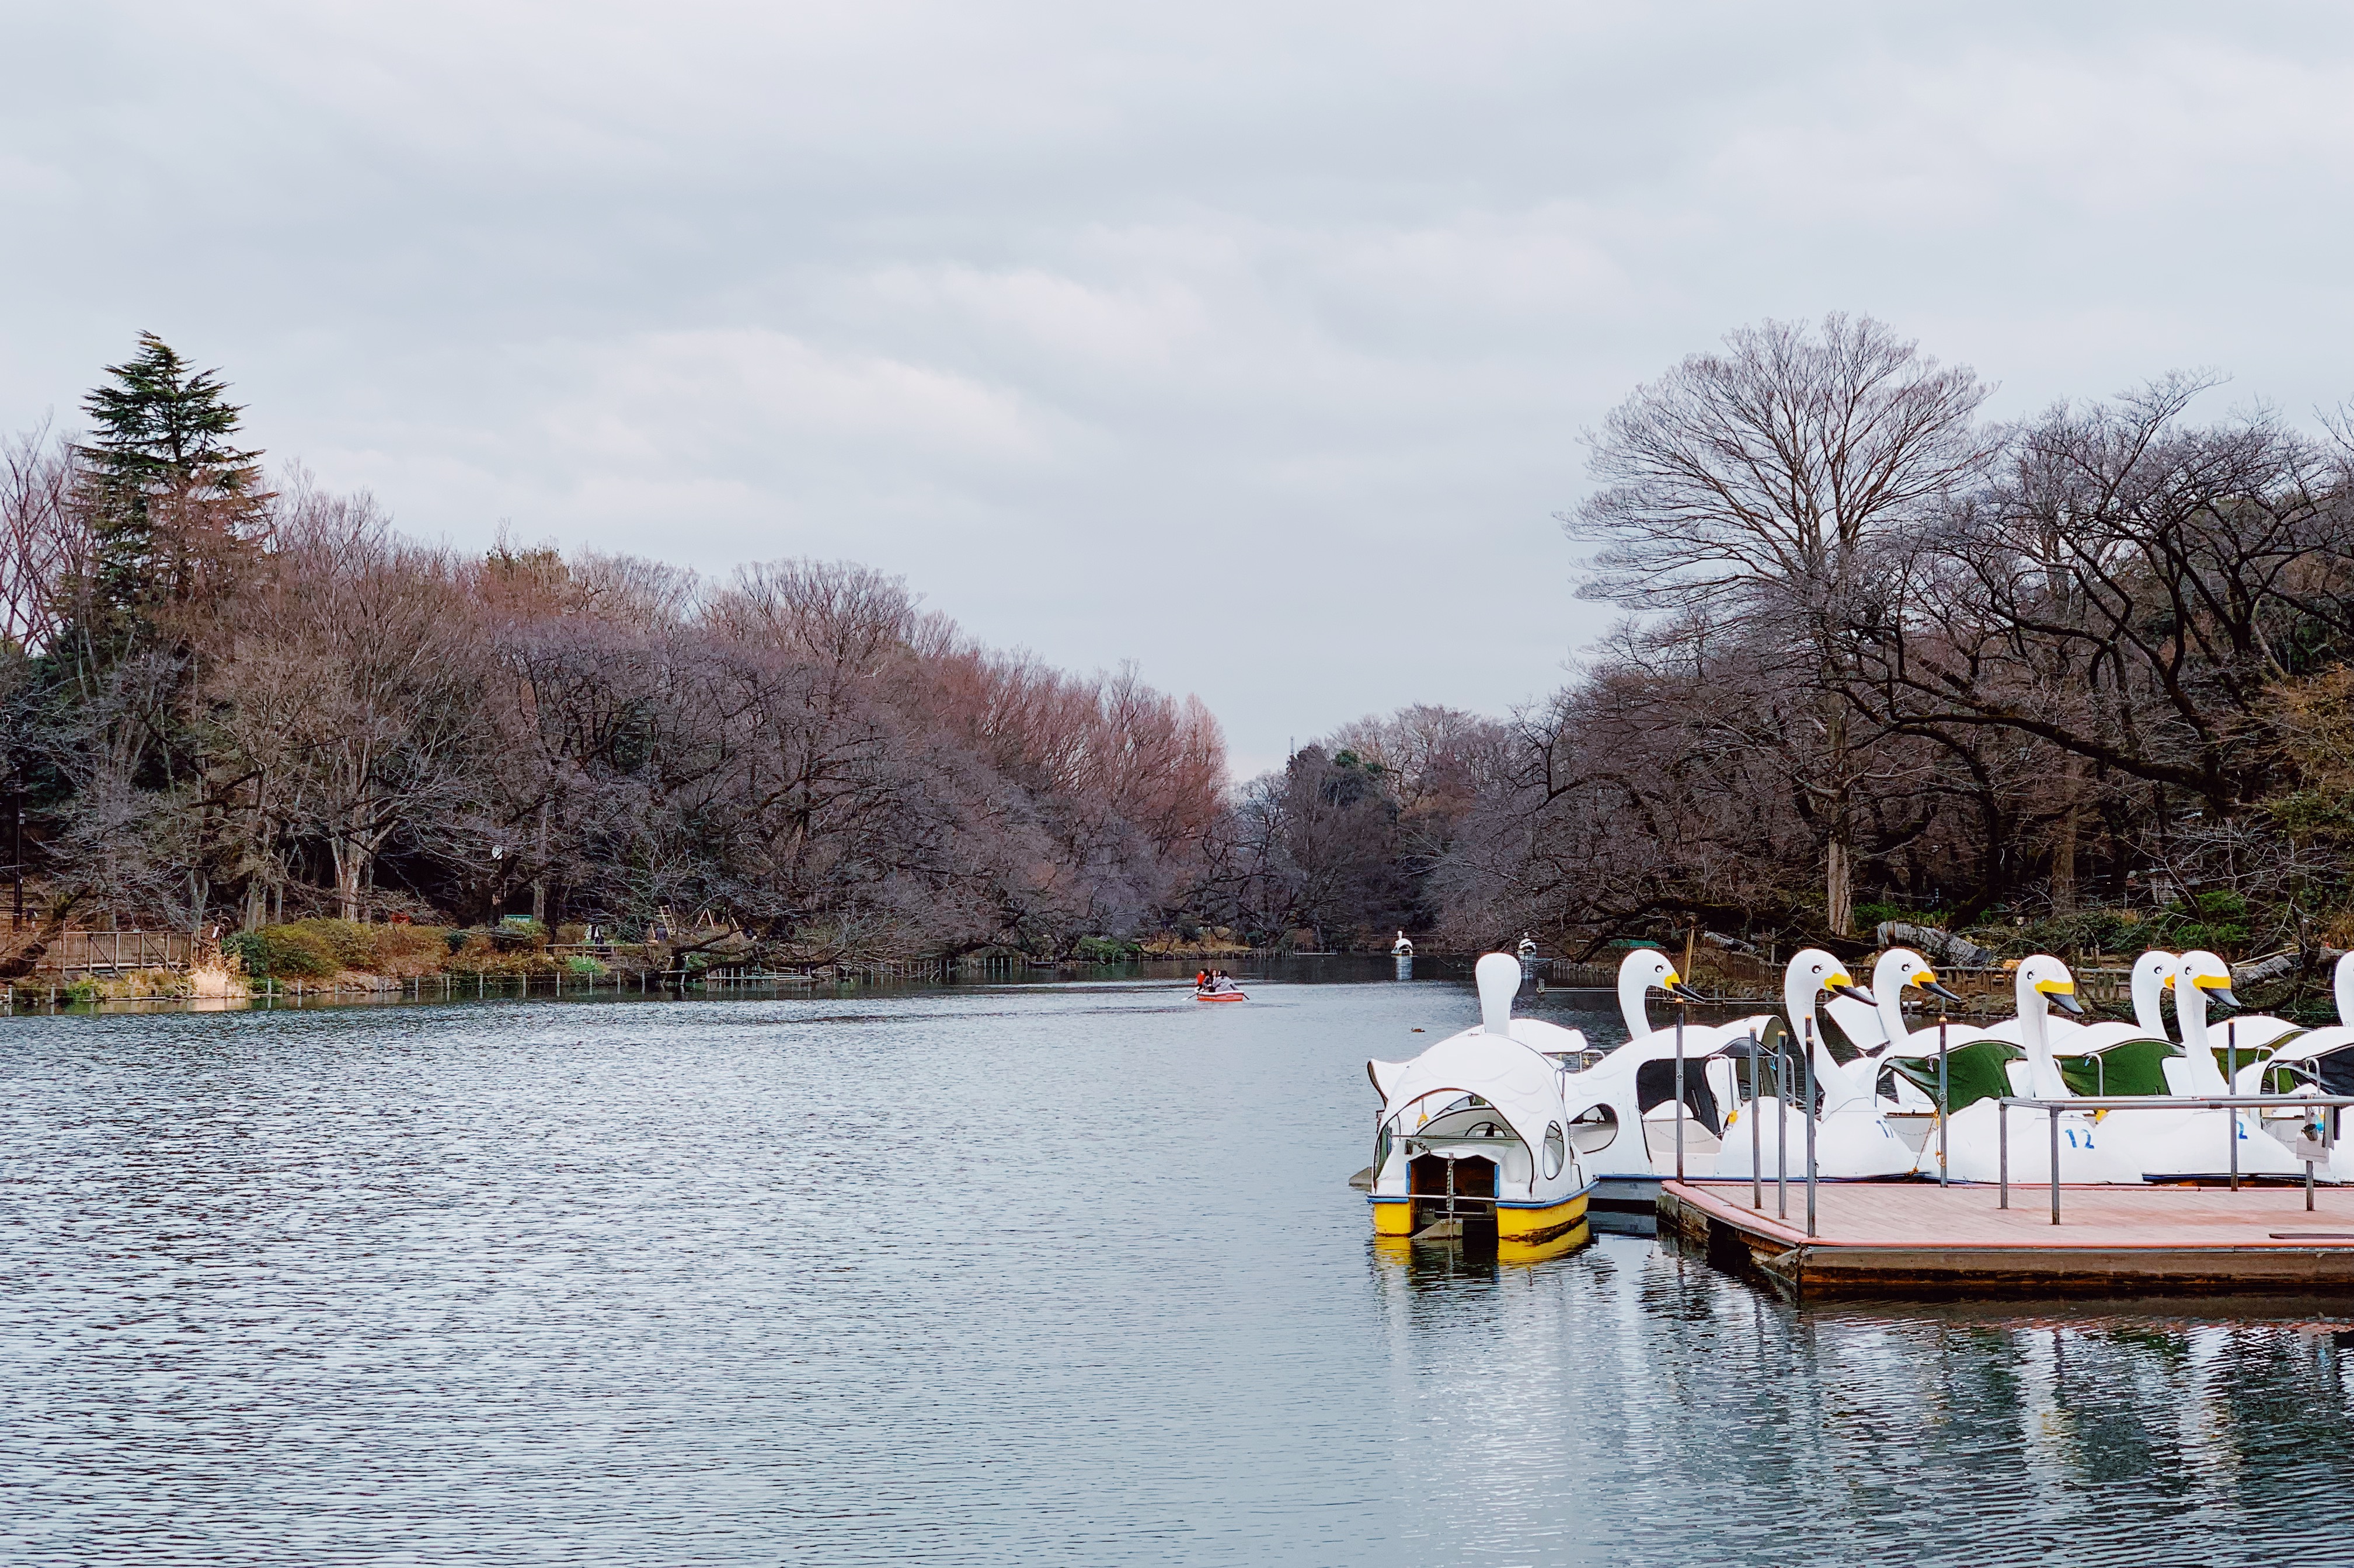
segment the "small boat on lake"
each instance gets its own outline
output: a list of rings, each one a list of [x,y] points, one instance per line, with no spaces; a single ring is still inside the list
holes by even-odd
[[[1585,1052],[1583,1034],[1538,1021],[1511,1019],[1511,1001],[1522,981],[1522,965],[1510,954],[1488,954],[1476,966],[1482,1022],[1437,1043],[1408,1063],[1367,1062],[1368,1076],[1382,1097],[1367,1197],[1377,1237],[1492,1237],[1501,1250],[1534,1247],[1564,1236],[1585,1221],[1591,1188],[1569,1142],[1561,1089],[1564,1055]]]
[[[1205,1002],[1235,1002],[1248,1001],[1247,994],[1237,987],[1218,991],[1196,991],[1194,1001]]]

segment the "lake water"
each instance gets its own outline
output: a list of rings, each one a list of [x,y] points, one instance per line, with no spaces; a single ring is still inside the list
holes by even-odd
[[[2345,1561],[2354,1487],[2354,1312],[2043,1307],[1790,1308],[1650,1241],[1617,1237],[1536,1266],[1481,1265],[1444,1248],[1377,1255],[1349,1174],[1367,1162],[1374,1101],[1363,1060],[1408,1055],[1477,1012],[1459,983],[1257,984],[1247,1005],[1203,1007],[1169,984],[1130,982],[710,1002],[546,1002],[14,1021],[0,1038],[0,1557],[28,1563],[2222,1563]],[[1557,992],[1549,1015],[1615,1035]]]

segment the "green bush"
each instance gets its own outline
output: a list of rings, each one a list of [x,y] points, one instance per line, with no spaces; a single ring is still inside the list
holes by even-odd
[[[572,974],[588,976],[599,976],[608,972],[607,966],[593,957],[583,954],[570,957],[566,966]]]
[[[2133,911],[2097,907],[2024,921],[1997,920],[1975,927],[1961,935],[2005,958],[2021,958],[2040,951],[2063,956],[2094,952],[2110,955],[2131,955],[2158,943],[2155,927]]]
[[[1136,959],[1140,950],[1135,944],[1118,938],[1090,937],[1080,938],[1074,946],[1076,956],[1087,962],[1108,964],[1126,963]]]
[[[224,940],[223,948],[241,959],[247,972],[256,978],[324,979],[346,969],[365,969],[374,965],[378,952],[376,928],[355,923],[321,917],[239,933]]]
[[[548,928],[541,923],[528,918],[504,917],[491,933],[496,951],[506,952],[537,948],[546,945],[549,938]]]
[[[1873,902],[1855,905],[1853,911],[1853,925],[1859,932],[1868,934],[1884,922],[1894,921],[1927,927],[1943,927],[1947,916],[1941,911],[1911,909],[1896,904]]]
[[[2248,905],[2241,895],[2226,891],[2191,894],[2159,914],[2149,925],[2176,951],[2203,949],[2225,956],[2243,951],[2251,937]]]

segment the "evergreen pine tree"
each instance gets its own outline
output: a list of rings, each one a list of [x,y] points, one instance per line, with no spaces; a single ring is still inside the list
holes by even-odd
[[[83,494],[96,546],[91,585],[94,609],[122,630],[149,621],[163,606],[181,605],[225,587],[225,578],[258,544],[272,496],[263,489],[259,452],[233,445],[243,408],[228,402],[218,371],[197,371],[153,333],[141,333],[138,352],[83,399],[93,429],[90,443],[76,448],[85,474]]]

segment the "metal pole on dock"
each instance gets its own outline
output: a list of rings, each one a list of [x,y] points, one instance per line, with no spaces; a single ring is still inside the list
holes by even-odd
[[[1807,1048],[1805,1068],[1805,1103],[1807,1114],[1807,1234],[1811,1238],[1817,1234],[1817,1133],[1815,1067],[1812,1058],[1813,1036],[1813,1020],[1808,1018],[1805,1024]]]
[[[1786,1048],[1777,1050],[1775,1070],[1777,1118],[1777,1217],[1787,1220],[1787,1105],[1786,1064],[1787,1054]]]
[[[1949,1184],[1949,1169],[1947,1124],[1951,1113],[1948,1061],[1948,1037],[1949,1021],[1945,1010],[1941,1009],[1939,1031],[1938,1134],[1939,1184],[1942,1189]]]
[[[2231,1191],[2237,1192],[2238,1180],[2237,1143],[2239,1139],[2238,1110],[2227,1107],[2227,1120],[2230,1125],[2229,1148],[2229,1182]],[[2236,1084],[2237,1065],[2235,1030],[2236,1019],[2228,1019],[2226,1022],[2227,1043],[2227,1095],[2236,1095],[2239,1091]]]
[[[2050,1153],[2050,1187],[2052,1224],[2056,1226],[2060,1222],[2059,1135],[2058,1123],[2059,1107],[2048,1107]]]
[[[1675,1128],[1675,1161],[1676,1180],[1681,1183],[1685,1179],[1685,1142],[1684,1139],[1685,1095],[1685,1025],[1689,1005],[1679,1000],[1675,1038],[1675,1063],[1674,1086],[1677,1100]]]
[[[1760,1076],[1762,1046],[1755,1035],[1749,1036],[1748,1073],[1753,1148],[1752,1168],[1753,1210],[1762,1211],[1762,1130],[1758,1113],[1763,1102]]]
[[[2009,1205],[2007,1113],[2008,1109],[2008,1097],[2004,1097],[1998,1099],[1999,1168],[1999,1208],[2007,1210]]]

